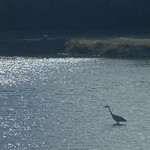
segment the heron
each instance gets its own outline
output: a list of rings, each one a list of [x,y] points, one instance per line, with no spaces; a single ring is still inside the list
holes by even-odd
[[[120,122],[126,122],[126,118],[125,120],[123,117],[113,114],[109,106],[107,105],[103,108],[108,108],[111,115],[113,119],[117,122],[116,125],[120,125]]]

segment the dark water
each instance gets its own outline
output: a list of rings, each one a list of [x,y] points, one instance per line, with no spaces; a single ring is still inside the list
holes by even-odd
[[[2,58],[0,61],[0,146],[1,150],[111,150],[136,150],[149,149],[150,145],[150,60],[126,60],[91,58],[93,59],[75,59],[71,58],[63,59],[34,59],[14,58],[10,59]],[[110,105],[113,112],[126,118],[128,121],[121,126],[113,126],[114,122],[109,114],[108,110],[103,108],[106,105]]]

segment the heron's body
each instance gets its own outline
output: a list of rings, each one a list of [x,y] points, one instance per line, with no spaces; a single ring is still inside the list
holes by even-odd
[[[125,120],[123,117],[113,114],[109,106],[108,105],[104,107],[106,108],[109,108],[109,111],[112,117],[117,123],[117,124],[121,124],[118,122],[126,122],[126,118]]]

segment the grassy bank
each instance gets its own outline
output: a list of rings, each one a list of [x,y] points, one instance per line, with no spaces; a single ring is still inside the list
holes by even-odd
[[[123,37],[125,38],[104,38],[106,39],[99,38],[93,39],[95,38],[73,38],[66,42],[65,47],[66,45],[66,50],[65,50],[69,55],[78,56],[92,56],[109,57],[113,57],[117,58],[119,57],[124,58],[122,57],[137,58],[150,58],[150,39],[144,38],[127,38]]]
[[[150,40],[149,33],[143,35],[139,34],[131,37],[131,34],[124,34],[108,32],[87,32],[83,33],[77,32],[59,32],[53,31],[55,32],[49,31],[41,32],[0,32],[0,56],[18,56],[41,57],[100,57],[123,58],[150,58]],[[45,32],[49,37],[43,37]]]

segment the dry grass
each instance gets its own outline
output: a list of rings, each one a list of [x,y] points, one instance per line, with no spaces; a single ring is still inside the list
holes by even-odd
[[[128,38],[115,38],[97,39],[78,38],[73,38],[66,42],[66,52],[73,54],[94,55],[106,56],[115,57],[149,57],[150,55],[150,39]]]

